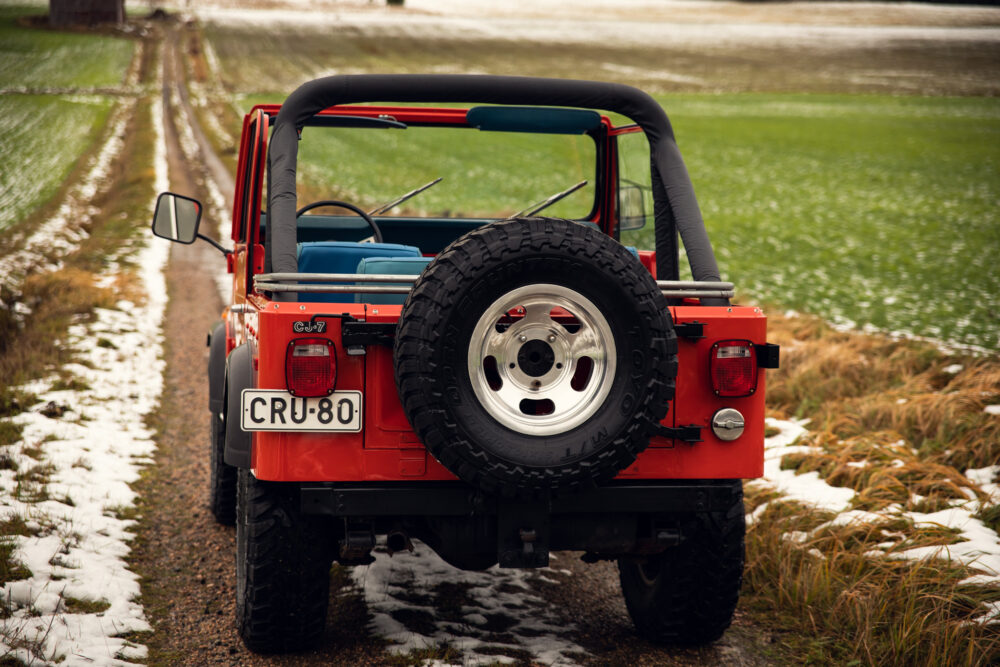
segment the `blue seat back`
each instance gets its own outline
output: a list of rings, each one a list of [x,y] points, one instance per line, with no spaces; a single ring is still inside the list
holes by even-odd
[[[370,257],[361,260],[357,267],[357,274],[410,275],[419,275],[433,258],[427,257]],[[357,301],[375,304],[404,304],[407,294],[359,294],[355,295]],[[409,285],[400,283],[389,283],[393,285]]]
[[[358,264],[365,259],[379,257],[421,257],[418,247],[396,244],[340,242],[336,241],[305,242],[297,245],[298,269],[299,273],[333,273],[350,274],[357,273]],[[308,302],[343,303],[355,301],[355,293],[333,293],[299,292],[299,301]]]

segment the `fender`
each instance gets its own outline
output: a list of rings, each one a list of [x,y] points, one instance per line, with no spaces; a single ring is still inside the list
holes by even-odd
[[[225,322],[220,320],[212,326],[209,335],[208,381],[209,385],[209,409],[212,414],[221,414],[224,410],[226,367],[226,327]]]
[[[224,459],[226,464],[240,468],[251,468],[252,434],[242,430],[240,417],[242,409],[241,396],[243,389],[253,388],[252,358],[250,348],[246,343],[235,348],[226,361],[225,369],[226,379],[225,387],[226,419],[226,429]]]

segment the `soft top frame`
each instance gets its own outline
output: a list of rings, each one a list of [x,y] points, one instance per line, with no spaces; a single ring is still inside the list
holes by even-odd
[[[336,75],[307,82],[294,91],[280,108],[269,144],[268,179],[268,210],[271,223],[265,242],[272,272],[291,273],[297,271],[296,246],[296,170],[299,133],[309,119],[323,110],[341,104],[372,102],[472,103],[574,107],[612,111],[628,117],[642,128],[650,144],[658,278],[676,280],[678,275],[676,235],[679,231],[695,281],[719,282],[718,268],[688,173],[676,143],[667,115],[654,98],[634,87],[615,83],[543,78],[481,75]],[[705,305],[728,305],[728,300],[702,300]]]

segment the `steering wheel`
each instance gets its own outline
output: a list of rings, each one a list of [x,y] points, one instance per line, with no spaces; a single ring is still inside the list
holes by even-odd
[[[308,211],[318,207],[329,206],[341,207],[355,213],[363,219],[371,228],[373,232],[372,236],[375,242],[379,243],[383,242],[382,232],[370,214],[356,206],[347,202],[336,200],[322,200],[310,203],[300,208],[296,213],[296,218],[298,218]]]

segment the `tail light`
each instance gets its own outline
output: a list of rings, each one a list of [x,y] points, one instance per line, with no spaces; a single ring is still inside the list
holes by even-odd
[[[334,391],[336,380],[336,359],[335,348],[332,341],[320,338],[299,338],[291,341],[287,347],[285,364],[286,386],[292,395],[300,397],[310,397],[327,396]]]
[[[757,384],[757,361],[754,345],[748,340],[723,340],[715,343],[711,349],[710,370],[713,389],[716,395],[723,397],[738,397],[749,396],[755,392]]]

